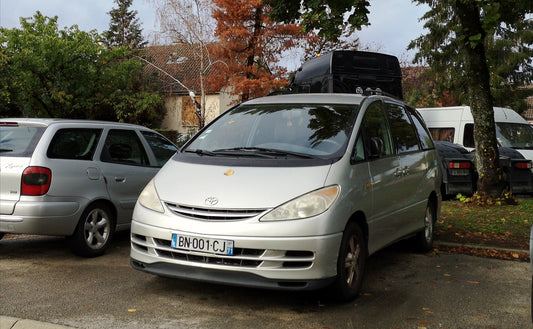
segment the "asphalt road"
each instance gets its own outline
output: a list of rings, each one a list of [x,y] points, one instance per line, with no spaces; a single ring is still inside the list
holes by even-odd
[[[319,329],[338,328],[469,328],[532,328],[530,312],[531,271],[528,263],[480,258],[465,255],[431,254],[422,255],[414,253],[404,244],[398,244],[370,257],[361,296],[352,302],[344,304],[333,303],[314,293],[294,293],[240,288],[161,278],[133,270],[129,265],[129,242],[127,233],[121,233],[106,255],[91,260],[71,255],[63,238],[35,236],[9,236],[0,241],[0,315],[48,322],[89,329],[114,328],[147,328],[315,328]]]

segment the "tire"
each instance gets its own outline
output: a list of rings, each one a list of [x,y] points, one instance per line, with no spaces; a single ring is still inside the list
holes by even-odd
[[[1,232],[0,233],[0,241],[5,235],[5,233]]]
[[[108,248],[113,236],[115,229],[115,219],[113,218],[113,214],[107,206],[101,203],[97,203],[89,206],[83,213],[78,223],[74,233],[69,239],[71,249],[76,255],[87,257],[96,257],[102,255]]]
[[[436,210],[433,201],[428,201],[424,217],[424,229],[417,233],[415,240],[416,248],[421,252],[427,252],[431,250],[433,246],[434,236],[434,226],[436,219]]]
[[[338,256],[337,265],[337,277],[331,288],[330,293],[331,297],[338,301],[345,302],[355,299],[359,295],[363,280],[367,255],[367,247],[365,238],[361,229],[356,223],[349,223],[344,231]]]

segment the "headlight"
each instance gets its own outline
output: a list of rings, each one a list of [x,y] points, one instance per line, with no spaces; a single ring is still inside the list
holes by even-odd
[[[335,185],[320,189],[301,196],[282,205],[274,209],[261,218],[260,221],[267,221],[288,220],[301,219],[318,215],[326,211],[335,201],[340,191],[340,187]]]
[[[165,211],[162,205],[156,190],[153,178],[146,186],[141,193],[138,200],[141,205],[149,209],[162,213]]]

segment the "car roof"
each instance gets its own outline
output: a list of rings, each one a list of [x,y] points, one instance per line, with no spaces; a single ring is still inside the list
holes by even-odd
[[[26,125],[47,127],[52,125],[59,124],[87,125],[111,126],[114,127],[126,127],[133,128],[150,130],[149,128],[142,126],[134,124],[105,121],[92,120],[74,119],[45,118],[0,118],[0,126],[7,126],[17,124],[22,124]]]
[[[302,103],[303,104],[355,104],[359,105],[367,96],[356,94],[325,93],[324,93],[300,93],[296,94],[288,94],[267,96],[254,99],[245,102],[241,105],[271,104],[295,103],[296,104]]]

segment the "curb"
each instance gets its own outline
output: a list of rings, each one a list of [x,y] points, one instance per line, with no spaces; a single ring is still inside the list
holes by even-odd
[[[74,329],[74,327],[65,326],[57,324],[43,322],[25,319],[21,319],[12,317],[2,316],[0,314],[0,328],[5,329]]]
[[[525,253],[529,255],[530,251],[529,250],[517,249],[506,248],[496,247],[488,245],[478,245],[468,244],[458,243],[448,242],[438,241],[434,241],[434,245],[436,246],[453,247],[464,247],[472,249],[485,250],[494,250],[504,252],[508,252]]]

